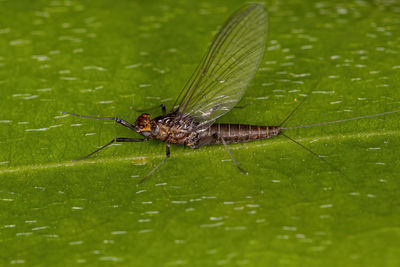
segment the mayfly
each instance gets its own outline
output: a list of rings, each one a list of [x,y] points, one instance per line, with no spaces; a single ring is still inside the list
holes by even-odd
[[[170,157],[170,144],[185,145],[191,148],[196,148],[212,144],[223,144],[237,168],[242,172],[248,174],[238,164],[229,150],[227,144],[257,140],[273,137],[281,134],[300,145],[312,153],[316,154],[302,145],[282,133],[281,130],[302,127],[308,127],[388,114],[400,111],[394,111],[337,121],[283,128],[281,127],[300,105],[299,104],[279,126],[265,126],[234,124],[226,124],[214,123],[217,119],[231,110],[241,99],[248,85],[256,73],[264,53],[267,27],[267,14],[262,5],[254,3],[244,6],[235,12],[218,32],[205,56],[179,95],[171,111],[167,114],[165,106],[161,105],[163,115],[152,119],[148,113],[141,114],[136,120],[135,125],[116,117],[96,117],[80,115],[66,112],[65,113],[80,117],[101,120],[112,120],[142,135],[145,138],[116,138],[81,159],[86,158],[116,142],[139,142],[156,139],[166,142],[166,157],[145,176],[138,184],[142,182]]]

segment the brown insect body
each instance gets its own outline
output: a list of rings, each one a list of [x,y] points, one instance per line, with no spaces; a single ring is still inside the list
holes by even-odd
[[[160,105],[164,114],[151,120],[149,114],[144,113],[137,118],[134,125],[117,117],[94,117],[65,112],[64,113],[80,117],[99,120],[112,120],[144,136],[144,138],[119,137],[112,140],[81,159],[86,158],[116,142],[141,142],[152,139],[157,139],[166,143],[166,157],[145,176],[139,183],[143,181],[170,157],[170,144],[186,145],[192,148],[198,148],[205,145],[218,144],[223,144],[237,168],[243,173],[248,173],[239,167],[227,145],[231,143],[245,142],[268,138],[281,134],[295,143],[317,156],[319,155],[279,131],[284,130],[330,124],[385,115],[400,112],[399,110],[329,122],[289,127],[281,127],[290,117],[299,105],[277,126],[265,126],[234,124],[225,124],[213,123],[219,118],[231,110],[239,102],[250,82],[253,78],[261,62],[265,47],[267,14],[262,5],[255,3],[250,3],[237,10],[220,29],[198,67],[186,84],[176,100],[171,111],[167,114],[165,105]]]
[[[262,126],[254,125],[232,124],[224,124],[216,123],[205,129],[199,129],[198,124],[191,116],[181,116],[175,113],[171,113],[166,115],[157,117],[151,121],[151,133],[148,138],[153,139],[157,139],[170,144],[182,145],[186,145],[192,148],[198,148],[205,145],[218,144],[222,144],[222,138],[227,143],[234,143],[252,141],[269,138],[278,135],[280,132],[280,126]]]
[[[199,136],[199,147],[203,145],[214,144],[222,144],[222,137],[226,143],[235,143],[252,141],[264,139],[272,137],[278,135],[280,132],[280,126],[260,126],[254,125],[232,124],[222,124],[216,123],[203,132]]]
[[[196,139],[198,135],[195,131],[198,125],[192,118],[188,116],[184,117],[177,115],[179,114],[172,113],[157,117],[151,121],[151,134],[149,137],[152,139],[157,139],[164,142],[171,144],[182,145],[188,145],[192,143]]]

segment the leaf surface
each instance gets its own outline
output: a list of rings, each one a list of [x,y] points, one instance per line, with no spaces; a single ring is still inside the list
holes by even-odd
[[[223,146],[209,146],[196,150],[172,146],[171,158],[137,189],[136,183],[165,157],[165,145],[159,142],[131,143],[111,147],[84,161],[69,161],[85,155],[116,137],[138,137],[135,133],[113,123],[60,115],[62,111],[94,116],[118,116],[133,123],[137,114],[130,107],[141,109],[165,103],[169,109],[200,60],[217,29],[243,1],[200,2],[132,1],[85,1],[0,1],[0,266],[19,264],[30,266],[74,266],[82,263],[91,266],[213,266],[217,265],[280,266],[399,266],[400,241],[399,179],[400,165],[399,114],[319,127],[289,130],[284,133],[311,149],[342,172],[337,170],[282,136],[267,140],[229,146],[239,165],[250,173],[247,177],[237,170]],[[239,105],[253,104],[241,109],[235,109],[217,121],[228,123],[278,125],[302,101],[306,101],[285,125],[292,126],[337,120],[399,109],[400,41],[399,4],[393,1],[326,1],[322,2],[293,0],[284,2],[270,1],[264,3],[269,16],[269,30],[264,59],[259,70]],[[154,111],[151,116],[158,116],[162,111]]]

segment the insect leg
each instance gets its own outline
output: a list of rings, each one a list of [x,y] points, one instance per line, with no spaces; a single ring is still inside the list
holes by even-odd
[[[166,150],[166,157],[154,168],[141,180],[138,182],[137,186],[138,186],[146,180],[148,176],[149,176],[158,168],[170,157],[170,145],[171,144],[167,143]]]
[[[166,115],[166,108],[164,104],[161,104],[160,106],[162,110],[163,115]]]
[[[79,117],[92,119],[101,120],[113,120],[118,123],[136,132],[135,128],[133,125],[126,121],[122,119],[114,117],[97,117],[81,115],[76,114],[68,112],[62,112],[60,113],[67,114],[68,114]]]
[[[142,113],[148,111],[154,110],[159,108],[161,107],[163,115],[167,114],[166,113],[166,108],[164,104],[162,104],[160,105],[154,106],[150,108],[144,109],[136,109],[135,107],[131,106],[131,109],[138,113]]]
[[[318,158],[323,161],[327,164],[333,169],[337,171],[345,177],[350,183],[354,183],[347,175],[336,166],[332,164],[328,161],[320,156],[320,155],[313,151],[309,148],[305,146],[297,141],[286,135],[281,132],[280,134],[282,135],[293,142],[306,150]]]
[[[222,137],[219,137],[221,140],[226,149],[230,156],[233,161],[239,170],[243,173],[247,175],[248,175],[248,172],[244,170],[240,167],[239,166],[233,156],[228,148],[228,147],[225,141]]]
[[[114,139],[105,145],[102,146],[93,152],[89,154],[86,156],[76,159],[74,159],[74,161],[79,160],[85,159],[98,152],[104,148],[110,146],[112,143],[117,142],[141,142],[146,140],[146,139],[128,138],[116,138]]]
[[[252,102],[250,102],[241,106],[235,106],[234,108],[242,109],[245,108],[250,105],[254,103]]]

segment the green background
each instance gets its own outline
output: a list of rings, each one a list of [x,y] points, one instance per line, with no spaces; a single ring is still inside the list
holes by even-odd
[[[334,168],[282,136],[257,142],[229,145],[240,166],[249,172],[248,176],[241,174],[230,160],[223,146],[208,146],[197,150],[172,146],[172,157],[137,189],[136,183],[165,157],[165,144],[157,142],[131,143],[111,147],[87,160],[74,162],[69,160],[83,156],[116,137],[139,137],[134,133],[116,123],[91,120],[62,115],[61,111],[97,116],[118,116],[133,123],[137,114],[129,107],[144,108],[164,103],[169,108],[205,52],[219,26],[241,5],[244,1],[56,1],[0,0],[0,265],[53,266],[173,266],[177,265],[198,266],[400,266],[399,151],[399,114],[311,128],[284,131],[288,135],[324,157]],[[399,109],[400,55],[400,4],[396,1],[316,1],[265,1],[269,16],[266,52],[258,73],[239,104],[253,103],[243,109],[235,109],[217,121],[228,123],[276,125],[299,104],[293,100],[306,101],[285,126],[291,126],[342,119]]]

